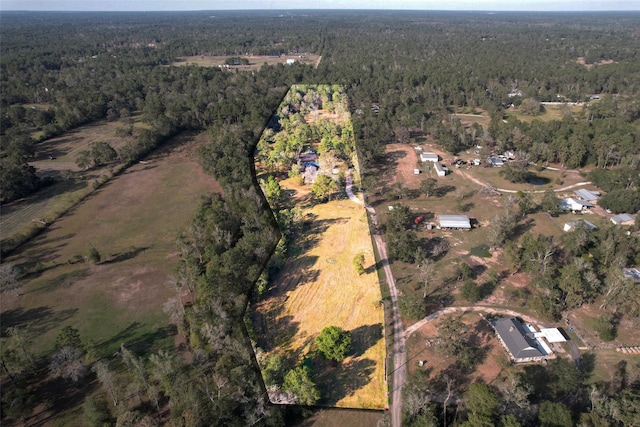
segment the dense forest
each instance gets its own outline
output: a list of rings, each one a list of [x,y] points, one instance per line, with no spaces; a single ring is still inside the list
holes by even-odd
[[[94,397],[83,402],[88,425],[132,425],[171,422],[177,425],[282,425],[297,412],[269,404],[243,323],[248,294],[280,239],[273,216],[253,177],[251,157],[263,131],[291,85],[302,82],[343,86],[348,100],[365,188],[372,183],[386,143],[407,140],[418,131],[436,135],[445,149],[454,153],[481,142],[492,149],[522,151],[533,164],[549,162],[591,170],[592,180],[608,192],[613,211],[639,209],[640,134],[640,16],[636,14],[550,14],[410,12],[214,12],[175,13],[43,13],[3,12],[0,16],[0,129],[2,139],[0,197],[5,203],[25,196],[47,184],[29,163],[38,151],[38,143],[97,119],[118,120],[140,113],[146,126],[115,154],[124,165],[141,158],[170,137],[186,130],[210,131],[212,143],[200,150],[201,165],[223,185],[224,196],[209,196],[195,213],[193,223],[177,238],[182,260],[176,271],[178,295],[189,295],[188,301],[176,300],[171,314],[187,339],[189,358],[170,353],[135,355],[124,346],[113,367],[93,361],[93,371],[80,369],[79,360],[86,360],[84,347],[72,330],[62,330],[56,354],[32,355],[20,330],[3,331],[3,419],[18,420],[29,415],[37,403],[29,398],[48,358],[67,368],[54,371],[71,381],[88,384],[97,378],[104,397],[111,396],[114,406]],[[479,403],[462,410],[459,419],[473,425],[537,425],[570,425],[579,418],[583,425],[634,425],[640,406],[638,378],[627,378],[624,365],[619,367],[619,380],[586,387],[576,370],[554,365],[529,375],[564,380],[522,392],[515,378],[511,390],[500,390],[501,405],[493,390],[469,390]],[[602,261],[607,267],[636,256],[638,246],[613,233],[567,243],[559,264],[552,269],[554,283],[539,283],[555,296],[544,304],[552,315],[590,295],[572,290],[589,282],[589,268],[568,259],[583,259],[590,251],[615,252],[616,257]],[[323,55],[318,68],[300,64],[263,66],[259,71],[240,73],[195,66],[171,66],[180,56],[305,54]],[[596,94],[600,101],[585,103],[580,113],[545,122],[534,119],[544,101],[586,102]],[[513,249],[513,264],[531,272],[544,267],[526,254],[543,251],[548,243],[543,237],[529,236]],[[488,130],[471,135],[451,115],[452,111],[486,110],[492,118]],[[135,385],[136,405],[117,405],[112,369]],[[442,421],[431,408],[415,408],[406,418],[411,425],[437,425]],[[525,122],[504,114],[511,105],[528,107],[534,120]],[[548,392],[557,401],[540,406],[539,413],[523,403],[531,393],[535,405]],[[618,287],[610,292],[613,304],[632,311]],[[284,156],[267,159],[275,168],[287,161],[287,141],[282,141]]]

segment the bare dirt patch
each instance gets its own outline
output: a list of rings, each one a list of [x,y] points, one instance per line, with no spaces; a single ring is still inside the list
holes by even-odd
[[[392,184],[397,183],[405,185],[410,189],[418,189],[422,180],[425,179],[424,174],[415,175],[414,170],[418,167],[419,159],[416,149],[411,145],[401,144],[388,144],[386,147],[386,156],[392,165],[388,173],[392,176],[390,180]]]
[[[584,66],[588,69],[590,69],[595,65],[602,65],[611,64],[615,62],[612,60],[602,60],[598,62],[594,63],[586,63],[586,59],[583,57],[578,57],[576,61],[579,64]]]

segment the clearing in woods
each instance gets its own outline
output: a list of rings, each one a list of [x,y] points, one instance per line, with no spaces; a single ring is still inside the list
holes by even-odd
[[[287,64],[287,60],[291,59],[303,64],[313,64],[316,68],[319,64],[321,59],[321,55],[311,54],[298,54],[294,55],[266,56],[241,55],[237,56],[212,56],[202,55],[179,57],[177,61],[171,65],[176,66],[195,65],[203,67],[223,67],[223,69],[245,71],[256,71],[260,69],[262,65]],[[225,65],[225,61],[233,57],[238,57],[249,60],[249,64],[245,65]]]
[[[5,293],[2,303],[2,327],[18,326],[27,328],[32,332],[35,353],[51,351],[56,334],[67,324],[79,329],[81,339],[94,342],[99,357],[110,356],[124,343],[139,353],[145,353],[158,347],[173,345],[175,330],[161,306],[173,293],[166,284],[179,257],[175,244],[179,230],[188,224],[202,196],[220,190],[220,186],[200,169],[195,152],[198,145],[206,143],[207,134],[183,134],[168,141],[142,163],[133,166],[103,186],[7,259],[27,273],[23,280],[22,295]],[[103,258],[97,266],[84,260],[93,245]]]

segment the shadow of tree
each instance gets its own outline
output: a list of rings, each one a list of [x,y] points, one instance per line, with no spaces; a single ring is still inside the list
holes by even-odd
[[[100,264],[110,264],[119,262],[134,258],[141,253],[150,248],[148,247],[133,247],[125,251],[120,253],[112,254],[110,258]]]
[[[370,348],[383,338],[382,328],[382,324],[374,324],[370,325],[363,325],[351,331],[351,350],[349,354],[350,356],[357,357],[361,356]]]
[[[320,390],[322,398],[321,403],[331,405],[346,397],[352,396],[371,381],[371,377],[375,371],[375,362],[367,358],[362,359],[353,359],[348,362],[342,364],[334,367],[328,362],[323,363],[321,369],[318,370],[317,381],[320,386]]]
[[[89,275],[89,271],[88,267],[84,267],[63,273],[53,278],[46,280],[34,289],[29,290],[27,293],[33,292],[34,293],[46,293],[52,291],[57,288],[67,287],[82,279],[87,277]]]
[[[48,305],[25,310],[24,308],[20,307],[2,312],[0,315],[1,323],[1,336],[6,338],[6,332],[7,328],[16,326],[23,327],[28,327],[30,332],[35,335],[39,335],[57,327],[62,323],[74,316],[78,310],[77,308],[69,309],[58,311],[53,311]]]
[[[110,338],[99,343],[97,346],[100,350],[105,350],[109,347],[115,345],[120,346],[120,344],[125,343],[130,337],[134,335],[136,330],[140,329],[144,325],[136,321],[129,323],[129,325],[118,333]]]

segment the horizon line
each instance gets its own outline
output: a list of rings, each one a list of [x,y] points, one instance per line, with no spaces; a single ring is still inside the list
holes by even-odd
[[[402,8],[398,9],[390,8],[332,8],[290,8],[282,9],[260,8],[220,9],[165,9],[143,10],[126,10],[88,9],[84,10],[78,9],[3,9],[0,5],[0,12],[51,12],[74,13],[140,13],[167,12],[240,12],[259,11],[282,12],[298,12],[302,11],[313,12],[323,12],[374,11],[397,12],[459,12],[496,13],[613,13],[617,13],[640,12],[640,8],[634,9],[598,9],[594,10],[584,9],[529,9],[525,10],[519,9],[422,9]]]

